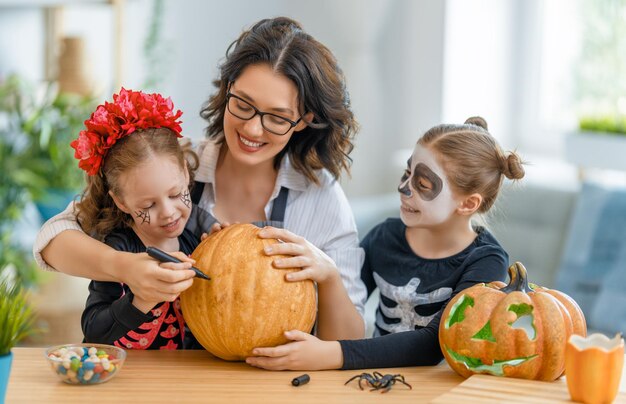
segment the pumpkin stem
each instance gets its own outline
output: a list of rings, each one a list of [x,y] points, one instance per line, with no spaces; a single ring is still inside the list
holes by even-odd
[[[509,293],[515,291],[520,291],[526,293],[533,291],[534,289],[529,286],[527,276],[527,270],[520,261],[516,262],[508,268],[508,273],[510,280],[508,285],[500,290],[505,293]]]

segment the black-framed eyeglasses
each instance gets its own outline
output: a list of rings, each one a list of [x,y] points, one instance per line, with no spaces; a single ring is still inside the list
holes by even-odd
[[[228,91],[226,95],[227,105],[228,111],[234,116],[243,120],[250,120],[259,114],[261,120],[261,124],[264,129],[273,134],[281,136],[286,134],[304,118],[300,117],[296,122],[282,116],[271,113],[261,111],[247,101]]]

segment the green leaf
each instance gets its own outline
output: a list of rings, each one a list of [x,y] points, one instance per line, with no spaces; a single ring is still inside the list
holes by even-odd
[[[39,144],[42,149],[44,149],[48,147],[52,133],[52,126],[49,120],[42,120],[41,123],[41,130]]]
[[[0,282],[0,356],[8,354],[15,345],[33,332],[35,317],[34,313],[28,302],[26,293],[21,287],[13,285],[9,285],[8,281],[4,280]]]
[[[607,115],[609,116],[593,116],[581,118],[579,122],[579,128],[584,131],[597,132],[602,132],[610,134],[622,135],[626,135],[626,116]]]
[[[25,169],[21,169],[14,172],[14,177],[17,183],[22,185],[26,187],[38,188],[42,188],[46,186],[47,182],[45,178],[40,175],[36,172]]]

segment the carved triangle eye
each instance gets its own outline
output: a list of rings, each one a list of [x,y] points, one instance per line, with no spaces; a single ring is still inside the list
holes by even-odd
[[[472,335],[472,339],[479,340],[483,340],[496,343],[496,340],[493,334],[490,321],[488,321],[483,328],[479,331],[473,336]]]

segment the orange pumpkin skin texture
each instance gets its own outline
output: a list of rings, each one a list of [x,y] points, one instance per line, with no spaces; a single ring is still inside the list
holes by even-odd
[[[244,360],[255,347],[269,347],[287,343],[284,331],[295,329],[310,333],[314,323],[316,314],[316,292],[312,281],[286,282],[283,276],[300,269],[277,269],[272,266],[272,261],[285,256],[266,256],[263,251],[264,247],[279,242],[274,239],[262,239],[258,237],[259,228],[250,224],[234,224],[209,236],[193,252],[192,257],[196,262],[195,266],[210,277],[209,281],[196,279],[191,287],[181,294],[181,304],[183,315],[193,334],[206,350],[223,360]]]
[[[526,270],[521,263],[517,262],[509,267],[510,283],[496,282],[475,285],[461,292],[449,302],[442,316],[439,331],[439,342],[445,358],[450,367],[460,375],[466,378],[476,373],[485,373],[502,376],[548,381],[556,380],[564,373],[566,344],[570,335],[586,335],[586,324],[583,312],[572,298],[561,292],[528,284]]]

